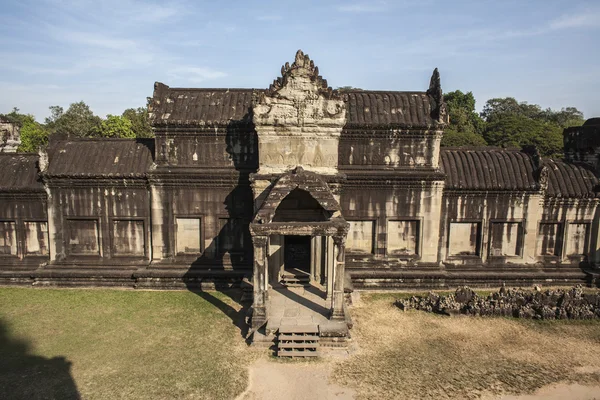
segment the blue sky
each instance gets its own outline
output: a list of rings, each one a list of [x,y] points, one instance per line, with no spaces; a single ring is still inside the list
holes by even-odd
[[[488,98],[511,96],[523,101],[557,109],[567,106],[576,106],[588,117],[600,115],[600,1],[519,0],[417,1],[221,1],[165,0],[158,2],[134,0],[0,0],[2,19],[0,29],[0,112],[8,112],[15,106],[43,121],[50,105],[66,106],[82,99],[99,115],[120,114],[125,108],[144,106],[156,80],[174,87],[246,87],[265,88],[279,75],[281,64],[292,60],[299,47],[310,55],[332,87],[348,85],[373,90],[426,90],[433,67],[439,67],[444,91],[456,90],[473,91],[480,109]]]

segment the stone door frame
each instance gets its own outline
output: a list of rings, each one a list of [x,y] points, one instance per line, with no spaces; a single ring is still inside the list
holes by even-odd
[[[327,274],[327,298],[331,298],[330,319],[344,319],[343,306],[344,296],[345,254],[345,246],[349,225],[343,217],[337,217],[325,222],[289,222],[251,223],[250,228],[254,249],[252,329],[257,329],[264,325],[267,321],[268,266],[268,244],[270,235],[294,235],[316,237],[320,236],[333,238],[334,246],[327,251],[333,251],[333,254],[327,254],[333,261],[331,272]]]

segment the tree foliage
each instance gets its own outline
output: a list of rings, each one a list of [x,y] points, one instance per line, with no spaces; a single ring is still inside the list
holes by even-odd
[[[45,119],[46,126],[51,134],[64,134],[71,137],[93,137],[99,135],[102,119],[94,114],[87,104],[82,101],[76,103],[72,103],[66,111],[60,106],[50,106],[51,116]]]
[[[568,107],[555,111],[549,108],[544,110],[538,105],[519,102],[514,98],[509,97],[505,98],[494,98],[487,101],[480,115],[485,119],[486,124],[483,136],[489,144],[506,147],[513,146],[536,145],[542,156],[560,157],[563,153],[563,129],[570,126],[582,125],[584,121],[583,113],[573,107]]]
[[[523,115],[508,115],[501,118],[497,118],[488,123],[484,133],[484,137],[489,144],[504,147],[521,147],[527,145],[536,145],[541,155],[557,157],[562,156],[563,144],[562,128],[556,124],[538,119],[529,118]]]
[[[485,140],[481,135],[484,128],[485,123],[475,110],[476,101],[474,95],[470,92],[464,93],[459,90],[444,94],[444,98],[446,102],[450,120],[450,124],[446,129],[444,137],[442,139],[442,146],[479,146],[487,144]]]
[[[137,138],[149,138],[154,136],[149,120],[148,112],[147,108],[141,107],[137,108],[131,108],[127,109],[123,112],[122,117],[127,118],[132,124],[131,128]]]
[[[106,119],[102,121],[99,130],[99,136],[103,137],[118,138],[134,138],[137,136],[133,130],[133,125],[131,121],[127,118],[122,116],[117,116],[108,114]]]

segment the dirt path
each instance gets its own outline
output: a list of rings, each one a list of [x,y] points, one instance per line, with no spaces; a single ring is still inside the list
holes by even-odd
[[[328,379],[331,372],[331,363],[321,361],[303,362],[283,362],[261,359],[249,367],[249,384],[247,389],[236,399],[241,400],[257,400],[261,399],[282,400],[325,399],[332,400],[349,400],[354,399],[354,390],[329,383]]]
[[[600,400],[600,387],[594,386],[585,386],[577,384],[556,384],[543,387],[534,393],[529,395],[515,395],[485,398],[484,396],[483,400],[564,400]]]

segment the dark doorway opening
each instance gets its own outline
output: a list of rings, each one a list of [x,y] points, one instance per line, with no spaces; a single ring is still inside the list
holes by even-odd
[[[292,272],[303,272],[310,275],[311,251],[311,236],[284,236],[284,260],[285,270]]]

